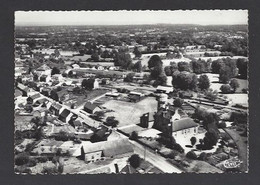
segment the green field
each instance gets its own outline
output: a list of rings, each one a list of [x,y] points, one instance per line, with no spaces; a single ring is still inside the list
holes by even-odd
[[[118,127],[124,126],[132,124],[137,124],[140,122],[140,118],[144,113],[151,112],[156,112],[157,110],[157,102],[154,97],[148,97],[137,103],[125,102],[123,101],[111,100],[102,105],[102,106],[107,108],[113,110],[113,112],[109,112],[105,115],[106,117],[110,116],[114,116],[119,122],[119,126]]]

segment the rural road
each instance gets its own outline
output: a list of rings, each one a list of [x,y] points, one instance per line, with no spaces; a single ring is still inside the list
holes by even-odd
[[[134,141],[130,140],[129,140],[130,142],[133,146],[134,152],[138,154],[143,159],[145,154],[145,160],[149,162],[154,165],[154,166],[158,168],[165,173],[181,173],[183,172],[179,169],[175,167],[164,158],[161,156],[150,151],[150,149],[144,149],[146,148],[142,145]]]

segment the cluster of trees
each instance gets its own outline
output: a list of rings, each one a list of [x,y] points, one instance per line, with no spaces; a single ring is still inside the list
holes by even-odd
[[[185,71],[181,71],[183,72],[175,71],[172,77],[172,84],[174,88],[184,90],[195,90],[197,88],[197,84],[198,80],[196,75],[193,73],[192,73]]]
[[[175,62],[171,62],[170,66],[166,66],[164,69],[166,76],[172,76],[174,72],[178,70],[178,67],[176,63]]]
[[[217,114],[209,112],[206,110],[199,107],[195,110],[195,111],[193,115],[196,119],[202,120],[203,126],[207,131],[204,138],[200,142],[200,147],[203,149],[209,149],[213,147],[218,141],[219,137],[218,126],[221,126],[221,124],[219,124],[219,118],[217,115]]]
[[[60,70],[56,67],[54,67],[51,72],[51,75],[60,74]]]
[[[90,78],[88,79],[84,79],[81,84],[82,88],[89,90],[92,90],[94,88],[94,84],[95,80],[94,78]]]
[[[211,60],[209,59],[208,61],[202,60],[201,59],[195,60],[193,59],[190,63],[190,65],[194,73],[199,74],[203,73],[210,72],[210,68]]]
[[[237,59],[237,62],[236,62],[238,70],[240,71],[238,72],[240,75],[239,77],[243,79],[247,79],[248,67],[248,60],[243,58],[241,58]]]
[[[165,85],[167,80],[167,78],[162,67],[162,63],[163,64],[160,57],[157,55],[153,55],[148,62],[148,67],[150,70],[150,76],[151,80],[155,80],[154,84],[152,85],[156,86],[161,85]]]
[[[239,84],[238,80],[236,79],[232,79],[229,84],[223,84],[220,89],[222,92],[222,93],[226,94],[234,92],[232,93],[234,93],[240,85]]]
[[[119,122],[120,121],[116,120],[114,116],[109,116],[108,118],[107,116],[105,123],[104,122],[105,125],[113,127],[113,128],[118,126]]]
[[[163,144],[168,148],[175,150],[181,153],[184,153],[184,149],[177,143],[176,142],[176,141],[172,135],[164,134],[162,134],[158,139],[159,142]]]
[[[238,75],[238,71],[239,72],[236,64],[236,60],[234,60],[230,58],[222,58],[224,59],[219,59],[212,62],[211,69],[212,67],[212,73],[215,73],[219,74],[219,81],[223,83],[227,83],[231,80],[230,79]]]

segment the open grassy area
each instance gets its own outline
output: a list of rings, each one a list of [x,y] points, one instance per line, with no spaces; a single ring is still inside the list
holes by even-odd
[[[242,91],[242,89],[244,89],[248,88],[248,80],[240,79],[236,78],[237,82],[238,80],[239,85],[238,89],[237,87],[236,93],[241,93]]]
[[[106,117],[110,116],[114,116],[119,122],[119,127],[132,124],[137,124],[140,122],[140,118],[144,113],[151,112],[155,112],[157,109],[157,102],[155,98],[153,97],[147,97],[139,102],[135,103],[120,101],[115,100],[111,100],[102,105],[102,106],[112,110],[114,112],[109,112],[105,115]]]

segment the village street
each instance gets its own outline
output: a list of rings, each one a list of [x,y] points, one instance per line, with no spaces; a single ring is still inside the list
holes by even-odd
[[[145,158],[144,159],[152,164],[156,167],[163,171],[165,173],[182,173],[182,171],[168,162],[167,162],[165,158],[164,158],[158,154],[153,153],[150,149],[134,141],[129,140],[131,141],[130,142],[133,146],[135,154],[136,152],[141,158]]]

